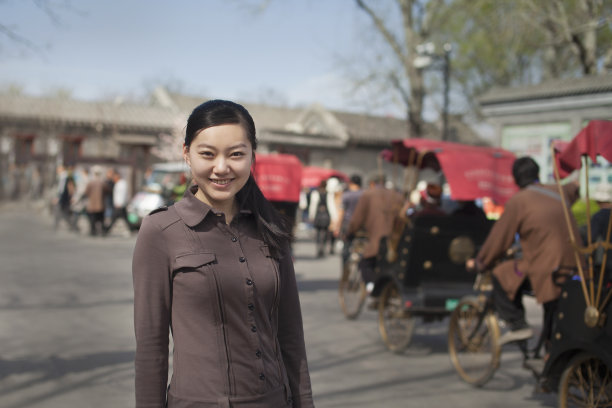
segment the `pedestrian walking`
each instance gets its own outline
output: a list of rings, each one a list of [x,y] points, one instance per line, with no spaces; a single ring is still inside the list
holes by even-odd
[[[346,262],[350,254],[350,246],[351,242],[348,238],[346,233],[353,213],[363,192],[362,187],[362,179],[360,175],[354,173],[350,178],[347,188],[342,195],[340,209],[338,217],[340,221],[336,226],[335,234],[341,238],[344,243],[342,253],[343,262]]]
[[[257,144],[253,119],[244,107],[229,101],[213,100],[196,107],[188,119],[183,154],[191,170],[194,185],[186,191],[183,199],[168,207],[161,208],[145,218],[140,229],[133,256],[134,312],[136,343],[135,369],[136,407],[222,407],[247,408],[314,407],[304,342],[301,312],[290,246],[292,236],[289,225],[264,197],[251,172]],[[173,336],[173,375],[167,389],[169,333]]]
[[[104,180],[102,180],[102,170],[99,166],[94,166],[91,172],[91,176],[86,186],[84,194],[87,199],[86,210],[89,218],[90,226],[90,236],[103,235],[104,217],[104,194],[106,189],[105,187]]]
[[[127,207],[129,199],[127,182],[121,175],[117,169],[113,169],[112,179],[113,183],[113,191],[112,195],[113,205],[113,209],[112,216],[109,223],[105,228],[104,234],[108,234],[117,220],[119,219],[123,220],[129,235],[130,228],[130,224],[127,217]]]
[[[325,256],[325,249],[330,239],[330,229],[331,219],[330,208],[331,210],[330,200],[327,191],[327,180],[322,180],[319,185],[318,188],[311,193],[310,201],[309,214],[311,222],[315,230],[316,255],[319,259]]]
[[[55,194],[52,200],[52,209],[54,217],[54,230],[58,230],[57,229],[63,216],[60,204],[60,200],[65,188],[66,184],[66,180],[68,176],[68,172],[66,168],[63,164],[59,164],[56,168],[56,175]]]
[[[79,228],[79,222],[82,216],[83,216],[89,220],[89,218],[86,210],[87,198],[85,194],[86,188],[89,181],[89,175],[87,169],[83,167],[78,167],[73,174],[75,179],[76,189],[73,199],[72,210],[73,208],[73,223],[78,230]]]
[[[107,168],[104,183],[104,191],[103,195],[104,211],[104,221],[110,220],[113,214],[114,207],[113,204],[113,199],[114,177],[114,172],[113,168]]]
[[[74,223],[73,211],[72,209],[73,199],[75,195],[76,191],[76,187],[74,179],[72,174],[68,174],[64,180],[64,187],[58,201],[58,207],[60,215],[60,219],[65,221],[68,227],[72,231],[78,231],[78,229]],[[56,229],[58,226],[56,223]]]

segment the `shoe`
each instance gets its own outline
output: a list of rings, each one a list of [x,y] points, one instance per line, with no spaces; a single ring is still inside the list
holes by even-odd
[[[529,327],[521,328],[522,329],[512,330],[507,332],[502,335],[499,340],[499,344],[502,345],[512,342],[520,341],[522,340],[526,340],[534,336],[533,330]]]

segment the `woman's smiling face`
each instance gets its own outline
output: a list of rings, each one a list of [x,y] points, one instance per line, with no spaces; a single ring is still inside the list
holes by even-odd
[[[183,152],[184,158],[191,168],[193,180],[199,187],[196,197],[212,207],[229,215],[233,211],[236,192],[241,190],[249,178],[253,156],[253,150],[242,124],[225,124],[204,129],[197,133],[190,146],[183,146]]]

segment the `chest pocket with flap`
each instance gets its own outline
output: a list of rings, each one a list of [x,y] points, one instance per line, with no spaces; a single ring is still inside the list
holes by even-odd
[[[205,265],[212,264],[216,263],[216,257],[215,253],[211,252],[204,252],[202,253],[193,253],[178,255],[175,259],[173,268],[174,272],[176,272],[182,269],[197,269]]]

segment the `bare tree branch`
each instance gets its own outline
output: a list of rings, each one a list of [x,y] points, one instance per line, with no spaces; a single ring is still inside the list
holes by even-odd
[[[0,33],[7,37],[7,38],[28,48],[34,51],[40,51],[39,47],[31,41],[25,37],[20,35],[14,30],[10,28],[3,24],[0,24]]]
[[[397,58],[402,62],[406,61],[405,60],[405,56],[403,52],[402,48],[395,37],[391,32],[386,26],[383,21],[369,6],[365,4],[363,0],[355,0],[358,7],[362,9],[372,20],[374,24],[377,29],[385,39],[388,44],[392,49]]]
[[[49,0],[32,0],[32,3],[44,13],[52,23],[58,26],[62,25],[61,17],[64,12],[68,12],[82,16],[86,13],[73,6],[70,0],[59,0],[55,1]],[[0,23],[0,35],[4,35],[7,39],[28,49],[35,52],[40,53],[44,50],[31,39],[18,33],[17,29],[11,27],[6,24]]]

